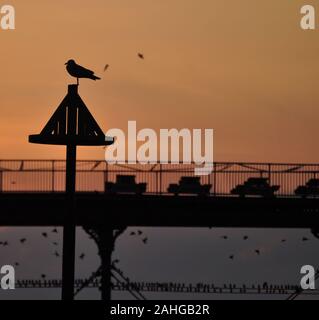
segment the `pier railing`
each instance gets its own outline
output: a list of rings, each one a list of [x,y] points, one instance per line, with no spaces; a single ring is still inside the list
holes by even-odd
[[[159,194],[167,194],[168,186],[173,183],[178,183],[181,177],[188,176],[195,176],[195,164],[184,164],[180,163],[170,164],[153,163],[144,165],[127,163],[111,165],[102,160],[78,160],[77,164],[76,189],[80,192],[104,192],[106,182],[116,182],[116,175],[134,175],[137,183],[147,183],[146,193]],[[215,162],[212,166],[212,173],[200,177],[201,184],[211,184],[210,195],[229,195],[234,187],[245,182],[250,177],[263,177],[268,179],[270,185],[277,185],[281,187],[275,194],[283,196],[294,196],[294,191],[298,186],[303,185],[310,179],[319,178],[319,164],[300,164],[264,163],[219,162]],[[65,185],[65,161],[61,160],[0,160],[0,192],[63,192]]]

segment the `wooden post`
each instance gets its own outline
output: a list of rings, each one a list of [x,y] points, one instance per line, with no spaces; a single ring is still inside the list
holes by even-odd
[[[62,274],[62,300],[73,300],[74,296],[75,263],[75,243],[76,237],[75,204],[75,191],[76,169],[76,146],[72,145],[67,145],[67,157],[66,180],[66,193],[67,209],[65,222],[63,232],[63,251]]]
[[[66,193],[66,208],[63,233],[63,251],[62,274],[62,300],[74,300],[75,258],[76,220],[75,189],[76,183],[76,149],[77,145],[88,146],[104,146],[111,145],[115,139],[106,138],[102,130],[98,125],[86,106],[78,94],[78,85],[73,84],[68,86],[68,93],[67,95],[43,129],[40,134],[30,135],[29,140],[30,143],[61,145],[66,145],[66,185],[65,189]],[[53,179],[52,185],[54,188],[54,164],[53,167]],[[107,277],[111,277],[109,272]]]
[[[66,193],[67,209],[65,222],[63,232],[63,251],[62,274],[62,300],[73,300],[74,296],[75,265],[75,242],[76,238],[75,203],[76,170],[76,144],[67,144],[66,165]],[[77,119],[77,108],[75,104],[77,91],[77,86],[69,86],[69,99],[67,125],[67,130],[69,137],[76,137]]]

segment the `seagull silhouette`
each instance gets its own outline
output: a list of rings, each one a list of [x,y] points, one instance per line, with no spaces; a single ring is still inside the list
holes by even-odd
[[[104,72],[109,68],[109,64],[106,64],[104,68]]]
[[[310,240],[306,237],[304,237],[303,236],[302,241],[307,241]]]
[[[55,227],[52,231],[52,233],[58,233],[57,227],[56,229]]]
[[[144,55],[142,53],[138,53],[138,57],[143,60],[144,59]]]
[[[48,236],[46,232],[43,232],[42,235],[43,237],[47,238]]]
[[[60,254],[56,251],[55,250],[54,254],[56,257],[60,257]]]
[[[255,252],[257,255],[260,255],[260,250],[256,249]]]
[[[21,240],[20,238],[20,243],[22,243],[22,244],[26,242],[26,238],[22,238]]]
[[[245,235],[243,238],[243,240],[247,240],[248,238],[249,237]]]
[[[148,238],[147,237],[141,240],[144,242],[142,243],[147,244]]]
[[[77,78],[77,83],[79,86],[79,78],[85,78],[94,80],[98,80],[102,79],[98,77],[94,74],[94,72],[79,65],[73,60],[69,60],[66,64],[65,62],[66,68],[67,70],[70,75],[76,78]]]
[[[224,235],[225,236],[220,237],[226,240],[227,238],[228,240],[228,236]]]
[[[83,253],[78,257],[82,260],[83,260],[85,256],[85,254]]]

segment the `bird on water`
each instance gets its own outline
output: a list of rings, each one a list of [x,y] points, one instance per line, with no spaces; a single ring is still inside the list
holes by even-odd
[[[79,86],[79,79],[81,78],[85,78],[95,80],[93,81],[99,80],[101,79],[94,74],[94,72],[79,65],[73,60],[69,60],[66,64],[65,62],[66,68],[67,70],[70,75],[76,78],[77,78],[77,83]]]

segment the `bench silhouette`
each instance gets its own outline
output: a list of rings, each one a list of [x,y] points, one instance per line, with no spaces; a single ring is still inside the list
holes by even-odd
[[[238,185],[234,188],[231,190],[231,194],[238,195],[242,197],[244,197],[247,195],[255,195],[259,196],[268,197],[275,196],[274,193],[279,190],[280,186],[276,185],[272,186],[269,185],[268,178],[260,178],[253,177],[244,182],[244,184]]]
[[[105,192],[108,193],[114,194],[119,193],[128,193],[141,194],[145,193],[146,189],[146,183],[136,183],[135,178],[137,178],[133,175],[117,175],[116,177],[116,181],[115,183],[111,182],[106,182],[105,185]]]
[[[319,196],[319,179],[313,179],[315,178],[311,179],[303,186],[298,186],[295,191],[294,191],[296,195],[299,195],[303,197],[312,196]]]
[[[206,184],[202,185],[200,182],[200,177],[181,177],[180,181],[179,179],[179,184],[170,184],[167,190],[170,193],[174,193],[175,195],[182,194],[191,194],[204,195],[208,195],[212,186],[211,184]]]

